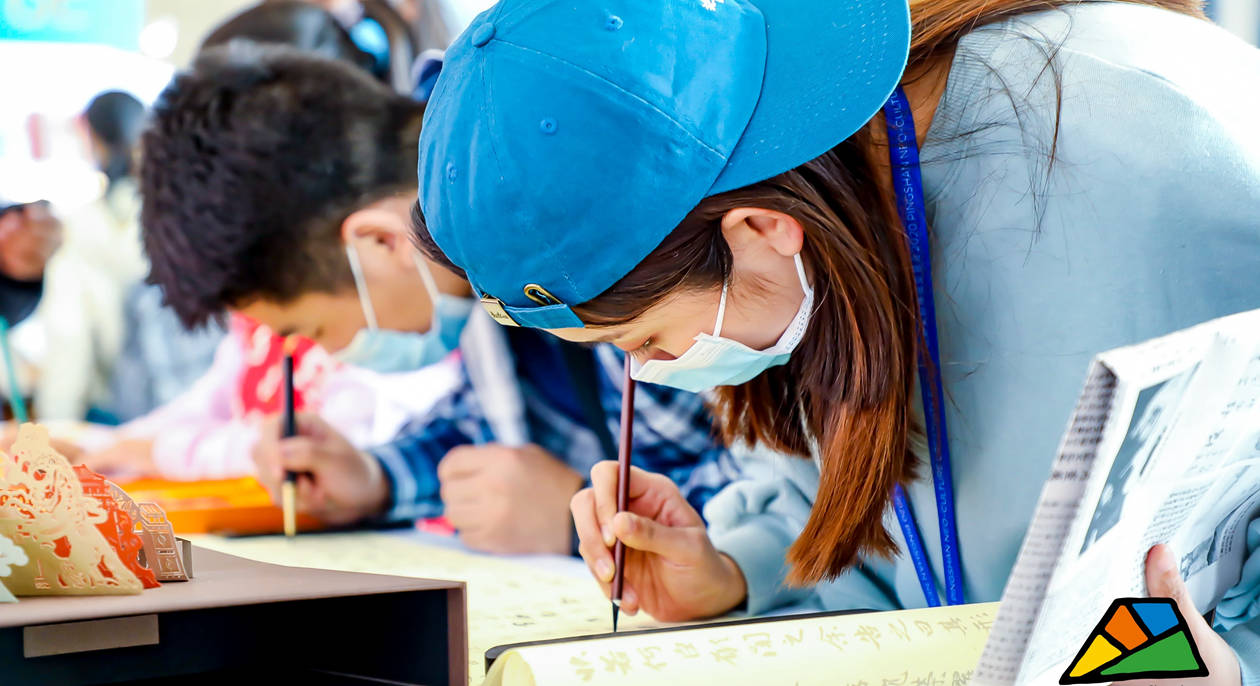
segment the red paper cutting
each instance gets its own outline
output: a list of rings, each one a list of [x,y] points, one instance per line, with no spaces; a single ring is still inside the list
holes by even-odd
[[[161,585],[153,571],[141,562],[144,545],[140,536],[136,532],[136,524],[129,513],[117,502],[111,489],[114,485],[99,474],[82,465],[76,465],[74,468],[83,487],[84,494],[99,501],[106,511],[106,520],[99,523],[97,527],[117,553],[123,564],[139,578],[145,588],[155,588]],[[110,576],[107,570],[102,569],[102,573]]]
[[[25,565],[12,569],[4,584],[15,596],[131,594],[141,592],[144,584],[128,567],[98,527],[107,520],[106,510],[99,500],[84,493],[83,485],[69,462],[52,447],[45,427],[24,423],[19,429],[17,439],[7,453],[0,452],[0,534],[23,549],[29,560]]]

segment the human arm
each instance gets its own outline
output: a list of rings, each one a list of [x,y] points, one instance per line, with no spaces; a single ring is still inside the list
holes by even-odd
[[[1222,635],[1223,639],[1233,651],[1238,663],[1239,681],[1243,686],[1260,686],[1260,620],[1254,619],[1249,622],[1238,626]]]
[[[745,596],[744,580],[737,564],[712,546],[699,513],[682,497],[677,485],[668,477],[632,467],[628,492],[628,511],[616,512],[617,462],[603,461],[591,470],[591,486],[576,493],[570,505],[579,540],[579,552],[606,595],[610,596],[614,570],[611,549],[616,540],[624,542],[626,550],[621,609],[632,616],[641,609],[661,621],[681,621],[721,615],[737,607]]]
[[[258,480],[277,503],[281,502],[281,487],[287,470],[297,472],[297,507],[300,512],[312,514],[329,523],[340,525],[377,517],[388,507],[390,494],[389,482],[379,462],[370,455],[355,448],[346,437],[318,415],[300,412],[296,417],[298,436],[281,438],[281,417],[273,417],[262,424],[252,454]]]
[[[466,376],[464,385],[445,399],[408,435],[371,451],[389,476],[393,491],[388,519],[413,518],[443,514],[458,531],[461,541],[470,548],[501,554],[570,552],[571,529],[568,513],[569,499],[583,485],[583,477],[562,459],[533,443],[518,446],[496,443],[487,418]]]
[[[460,385],[450,394],[441,400],[424,416],[408,425],[393,442],[371,448],[367,452],[380,463],[390,485],[389,508],[380,515],[387,521],[409,520],[442,515],[444,510],[441,499],[441,483],[438,476],[438,465],[451,450],[459,446],[488,442],[493,438],[468,379],[464,376]]]
[[[488,431],[478,417],[470,387],[465,383],[433,406],[428,413],[413,421],[391,442],[365,450],[358,450],[338,426],[312,415],[299,414],[299,438],[281,439],[279,421],[272,419],[264,424],[252,453],[260,481],[276,497],[285,468],[309,474],[299,481],[299,509],[342,524],[363,519],[402,521],[438,515],[443,512],[437,465],[452,448],[486,440]],[[302,489],[303,480],[318,488],[308,493]]]
[[[281,438],[277,419],[266,422],[253,452],[260,482],[277,498],[285,469],[298,472],[298,509],[341,525],[366,519],[403,520],[444,514],[470,548],[498,553],[561,553],[569,551],[568,501],[584,479],[552,454],[535,445],[509,446],[489,442],[489,428],[467,384],[444,399],[394,441],[362,452],[331,424],[313,415],[299,415],[299,437]]]
[[[673,518],[660,516],[679,506],[661,507],[651,526],[633,537],[623,539],[635,553],[627,560],[647,559],[643,564],[652,567],[650,584],[637,589],[629,608],[641,607],[659,619],[697,619],[736,610],[755,615],[786,606],[809,607],[816,609],[898,609],[898,604],[887,593],[888,586],[873,566],[859,565],[820,587],[787,587],[787,553],[808,518],[819,475],[812,460],[778,454],[764,449],[735,445],[731,451],[742,475],[713,497],[706,506],[707,535],[700,537],[691,530],[688,517],[677,517],[679,532],[671,532]],[[581,552],[593,574],[607,589],[606,576],[598,569],[601,559],[611,564],[611,545],[602,543],[601,522],[610,520],[615,509],[615,478],[603,486],[607,502],[603,515],[594,512],[598,470],[612,468],[598,466],[592,473],[592,487],[578,494],[573,503],[574,518],[581,541]],[[663,584],[686,584],[693,573],[703,577],[712,575],[714,587],[723,586],[720,601],[670,606],[668,592],[655,588]],[[636,548],[651,534],[663,542],[648,544],[661,549],[676,540],[683,557],[676,559]],[[645,502],[672,503],[663,476]],[[626,573],[630,583],[640,573],[637,569]],[[727,564],[739,575],[737,579],[724,571]],[[632,492],[637,477],[632,476]]]
[[[1246,686],[1260,686],[1260,519],[1249,522],[1246,539],[1247,553],[1239,582],[1227,591],[1215,610],[1213,626],[1233,649],[1238,658],[1242,683]]]
[[[238,382],[243,365],[240,339],[233,333],[223,338],[218,347],[211,367],[187,390],[165,405],[118,428],[116,445],[85,457],[83,462],[92,468],[118,468],[151,471],[168,478],[190,479],[238,476],[254,471],[248,457],[256,435],[256,429],[251,423],[232,419],[231,392]]]
[[[789,569],[785,556],[809,517],[818,481],[818,469],[811,460],[780,455],[766,449],[737,445],[732,451],[745,477],[718,493],[705,508],[710,537],[715,547],[734,561],[743,573],[747,588],[744,608],[750,614],[758,614],[782,606],[806,602],[812,594],[812,589],[789,588],[785,582]]]
[[[572,497],[583,485],[585,478],[567,464],[538,445],[509,446],[498,444],[457,446],[448,453],[438,466],[442,502],[447,520],[456,528],[463,543],[472,549],[501,554],[569,554],[572,545],[569,504]]]
[[[742,475],[715,496],[704,509],[711,537],[715,547],[739,566],[745,578],[747,589],[743,610],[752,616],[789,606],[829,610],[862,609],[886,610],[901,609],[901,604],[890,595],[886,568],[864,561],[832,580],[814,586],[794,587],[785,583],[790,567],[787,561],[788,553],[810,515],[819,479],[816,463],[808,458],[784,455],[760,446],[737,444],[730,449]]]

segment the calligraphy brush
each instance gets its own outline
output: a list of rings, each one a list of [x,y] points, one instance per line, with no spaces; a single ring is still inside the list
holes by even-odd
[[[631,356],[626,354],[625,361],[621,413],[618,461],[617,512],[622,512],[628,510],[628,498],[634,414],[634,402],[635,382],[631,375]],[[612,616],[613,632],[617,632],[617,627],[623,588],[625,559],[626,552],[624,543],[619,539],[615,542],[613,551],[615,571],[612,583]]]
[[[294,386],[294,363],[293,354],[296,347],[296,340],[292,335],[284,339],[283,394],[283,438],[291,438],[297,435]],[[284,531],[286,537],[293,537],[296,533],[296,506],[297,472],[285,469],[283,482],[281,487]]]

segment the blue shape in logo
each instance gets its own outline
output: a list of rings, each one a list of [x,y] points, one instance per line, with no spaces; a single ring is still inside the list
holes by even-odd
[[[1177,625],[1178,620],[1170,604],[1151,602],[1139,602],[1133,602],[1132,607],[1148,630],[1151,636],[1157,636]]]

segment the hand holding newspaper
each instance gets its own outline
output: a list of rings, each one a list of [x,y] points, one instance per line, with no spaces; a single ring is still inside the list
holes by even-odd
[[[1146,596],[1144,562],[1149,548],[1165,542],[1180,556],[1180,570],[1198,609],[1208,611],[1240,580],[1249,523],[1260,514],[1260,314],[1259,310],[1219,319],[1148,342],[1103,353],[1095,359],[1001,601],[997,620],[971,683],[981,686],[1055,684],[1114,598]]]

